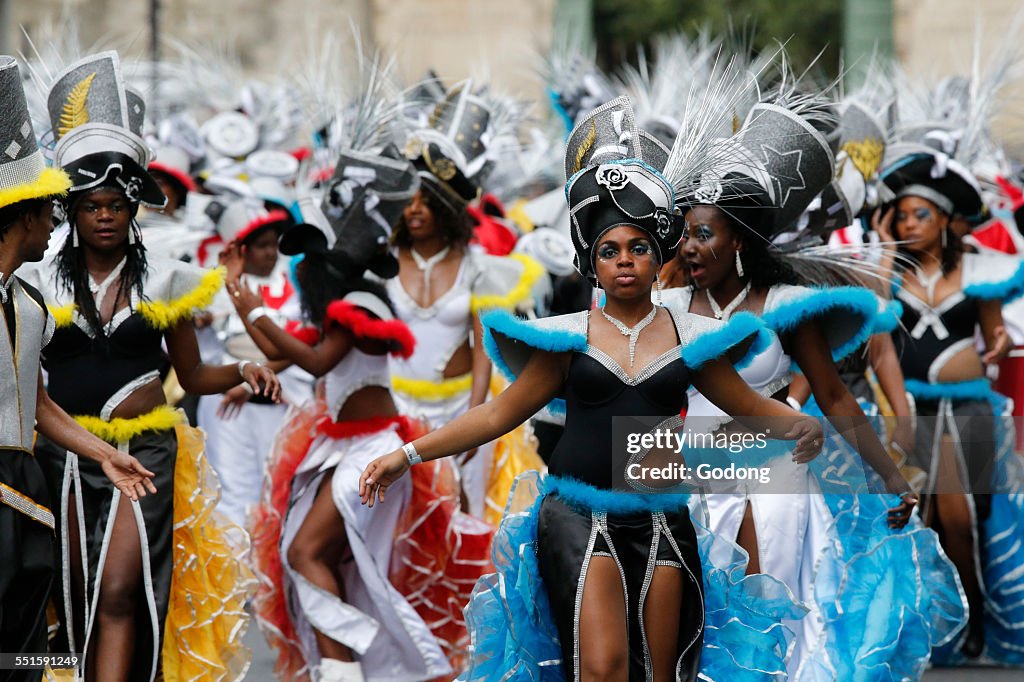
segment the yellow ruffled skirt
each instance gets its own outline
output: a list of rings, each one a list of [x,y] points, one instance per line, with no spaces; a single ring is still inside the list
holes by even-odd
[[[203,434],[197,429],[180,424],[175,427],[178,443],[174,490],[173,559],[171,589],[162,650],[164,681],[175,682],[190,680],[217,681],[240,680],[248,670],[251,652],[241,643],[250,619],[244,607],[255,591],[256,581],[252,571],[239,559],[249,555],[249,537],[243,530],[214,509],[220,495],[218,477],[205,458]]]

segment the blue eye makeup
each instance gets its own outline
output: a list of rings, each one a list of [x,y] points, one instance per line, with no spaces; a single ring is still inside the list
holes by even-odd
[[[915,218],[919,221],[923,221],[930,220],[933,215],[931,210],[925,207],[920,207],[915,210],[914,213]]]

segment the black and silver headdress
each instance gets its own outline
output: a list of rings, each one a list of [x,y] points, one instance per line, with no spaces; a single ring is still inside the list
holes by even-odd
[[[63,195],[67,190],[70,184],[65,173],[59,169],[48,168],[38,145],[31,121],[17,61],[12,57],[4,55],[0,57],[0,100],[3,108],[0,117],[0,209],[23,201]]]
[[[490,160],[487,151],[492,132],[490,126],[492,113],[483,98],[472,91],[472,83],[467,81],[454,87],[435,108],[429,119],[429,126],[411,132],[405,146],[405,155],[417,168],[423,187],[455,214],[460,214],[468,203],[479,197],[481,180]]]
[[[130,201],[157,207],[164,206],[165,198],[157,183],[147,171],[151,151],[142,137],[141,125],[144,118],[144,104],[140,96],[127,90],[122,77],[119,58],[116,52],[110,51],[89,56],[65,68],[50,87],[47,102],[56,147],[54,151],[54,163],[67,171],[72,180],[71,195],[110,185],[123,191]]]
[[[587,114],[575,127],[566,143],[565,172],[568,179],[565,190],[570,216],[570,235],[576,251],[575,264],[580,273],[593,281],[595,277],[593,258],[595,246],[603,234],[616,226],[632,224],[651,235],[659,260],[663,263],[680,241],[681,227],[674,215],[675,192],[672,185],[662,173],[669,151],[650,134],[638,128],[628,97],[619,97]]]
[[[283,235],[278,246],[287,256],[302,253],[322,255],[337,275],[344,279],[362,276],[367,269],[383,279],[397,275],[398,264],[389,247],[393,228],[420,186],[418,172],[390,141],[390,130],[402,113],[391,77],[394,61],[377,54],[369,56],[358,53],[358,77],[336,87],[320,80],[331,92],[348,94],[336,99],[333,112],[321,106],[318,115],[330,119],[331,143],[340,150],[332,175],[323,186],[323,195],[319,205],[308,195],[299,201],[306,223],[296,226]],[[360,87],[353,92],[353,82]]]

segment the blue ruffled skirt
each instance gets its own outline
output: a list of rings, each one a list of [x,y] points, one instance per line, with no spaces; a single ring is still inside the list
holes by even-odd
[[[575,481],[528,472],[517,478],[491,553],[497,571],[479,580],[465,612],[471,638],[470,663],[460,680],[565,680],[572,664],[565,662],[547,590],[541,579],[537,552],[538,518],[542,501],[551,494],[571,505],[599,511],[635,512],[685,508],[689,499],[682,495],[634,495],[596,489]],[[696,535],[705,598],[702,648],[699,663],[700,679],[735,682],[784,678],[792,634],[781,621],[800,618],[806,610],[796,604],[786,586],[768,575],[744,576],[748,556],[739,547],[708,532],[701,516],[690,511]]]
[[[916,514],[905,528],[895,531],[887,526],[888,508],[899,504],[898,496],[868,492],[880,489],[880,483],[860,461],[859,456],[826,421],[826,447],[811,465],[832,516],[827,548],[818,560],[814,577],[814,600],[823,622],[820,639],[801,663],[797,677],[801,680],[917,680],[927,667],[932,649],[954,641],[966,622],[966,600],[955,568],[941,548],[935,531],[925,528]],[[876,405],[862,401],[861,406],[880,434],[884,430]],[[822,412],[812,398],[803,411],[821,418]]]
[[[1024,666],[1024,463],[1014,450],[1015,438],[1013,421],[1009,419],[1010,405],[1007,398],[990,390],[987,396],[994,415],[995,466],[993,470],[992,491],[990,513],[980,526],[981,559],[981,575],[985,601],[985,649],[980,663],[992,663],[1009,666]],[[959,650],[960,640],[954,640],[934,652],[934,659],[945,665],[955,665],[967,662]]]

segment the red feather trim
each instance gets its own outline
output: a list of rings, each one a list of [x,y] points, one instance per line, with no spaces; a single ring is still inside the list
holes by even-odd
[[[412,333],[404,322],[396,319],[388,320],[375,319],[371,317],[359,307],[345,301],[333,301],[328,305],[326,317],[335,323],[353,332],[356,337],[388,341],[392,342],[391,354],[407,358],[412,355],[415,345],[415,340]]]
[[[329,415],[316,422],[317,433],[334,439],[352,438],[381,431],[396,423],[399,427],[398,432],[403,439],[420,430],[416,421],[404,416],[374,417],[358,420],[351,420],[339,422],[333,421]]]
[[[296,321],[288,321],[285,326],[285,331],[295,338],[310,346],[316,345],[319,341],[321,336],[319,330],[314,327],[302,326]]]
[[[276,209],[254,219],[246,225],[246,227],[239,231],[233,240],[240,243],[257,230],[264,227],[277,223],[285,223],[289,222],[290,218],[289,214],[284,210]]]
[[[148,166],[148,170],[153,171],[161,172],[171,177],[183,186],[189,192],[194,192],[198,189],[195,182],[186,172],[172,166],[163,164],[158,161],[151,161]]]

